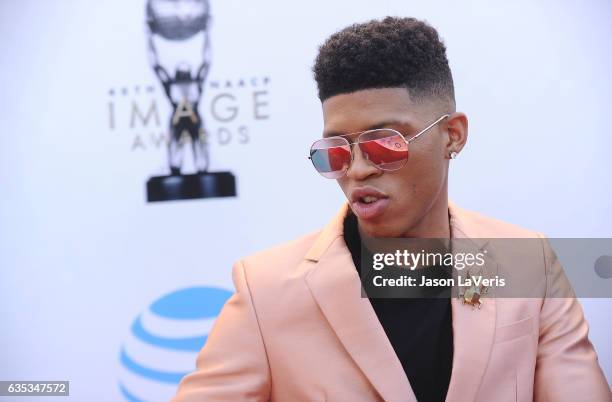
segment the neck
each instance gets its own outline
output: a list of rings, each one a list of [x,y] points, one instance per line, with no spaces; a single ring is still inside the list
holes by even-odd
[[[448,208],[448,195],[446,186],[445,186],[429,209],[419,221],[415,225],[402,235],[402,237],[421,238],[450,238],[450,218]]]
[[[451,236],[450,217],[447,186],[446,181],[439,191],[433,202],[426,209],[419,220],[414,223],[405,231],[398,231],[396,235],[387,235],[387,237],[402,238],[430,238],[449,239]],[[371,234],[365,230],[359,221],[358,228],[359,235],[362,239],[370,237],[375,238],[385,237],[384,235]]]

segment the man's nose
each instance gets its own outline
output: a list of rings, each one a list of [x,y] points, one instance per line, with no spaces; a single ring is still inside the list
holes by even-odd
[[[367,155],[363,154],[358,144],[353,144],[352,147],[353,159],[351,165],[347,171],[346,176],[354,180],[363,180],[370,176],[374,175],[378,175],[383,172],[379,169],[372,163],[368,160]]]

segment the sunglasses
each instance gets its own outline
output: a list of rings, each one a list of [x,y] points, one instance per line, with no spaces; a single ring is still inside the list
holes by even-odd
[[[367,160],[379,169],[385,171],[392,171],[400,169],[406,164],[409,154],[409,144],[441,121],[450,115],[445,114],[416,134],[408,139],[398,131],[388,128],[375,129],[319,139],[312,144],[309,158],[318,172],[324,177],[331,179],[337,179],[345,175],[353,160],[352,143],[343,137],[359,134],[356,141],[363,156]]]

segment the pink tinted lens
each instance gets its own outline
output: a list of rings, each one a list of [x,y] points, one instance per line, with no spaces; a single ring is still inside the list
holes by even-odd
[[[327,138],[316,141],[311,148],[310,154],[310,158],[316,170],[322,175],[327,178],[335,179],[344,175],[350,164],[351,160],[351,153],[348,141],[342,138]]]
[[[386,129],[382,129],[369,132],[363,134],[359,141],[360,150],[367,159],[378,167],[383,170],[397,170],[404,166],[408,158],[408,145],[403,136],[394,130]]]

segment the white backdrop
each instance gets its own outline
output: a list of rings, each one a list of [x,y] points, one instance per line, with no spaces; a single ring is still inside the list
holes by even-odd
[[[543,232],[552,237],[612,237],[612,188],[609,177],[612,142],[609,120],[612,91],[611,67],[612,5],[608,0],[570,1],[377,1],[304,2],[212,0],[212,68],[207,81],[221,83],[219,88],[207,87],[201,113],[211,131],[212,170],[231,170],[237,177],[238,197],[148,204],[145,199],[145,181],[163,169],[167,154],[152,139],[166,128],[170,107],[147,61],[144,1],[24,0],[0,3],[0,113],[3,132],[0,139],[0,380],[70,380],[73,400],[90,401],[130,400],[120,387],[137,399],[166,400],[174,389],[173,378],[162,371],[182,372],[191,369],[195,352],[186,344],[143,343],[133,325],[140,316],[147,330],[160,338],[204,336],[216,313],[215,307],[232,289],[230,266],[240,257],[324,226],[344,199],[335,183],[318,177],[306,158],[308,147],[323,129],[320,107],[310,69],[318,47],[328,35],[349,24],[387,15],[414,16],[428,20],[444,38],[455,80],[458,109],[468,113],[470,126],[468,146],[452,164],[450,197],[459,205]],[[612,377],[612,350],[609,300],[583,300],[593,340],[609,382]],[[130,127],[130,114],[134,103],[145,112],[152,102],[157,105],[160,123]],[[237,117],[228,123],[215,120],[210,110],[215,95],[230,94],[234,101],[217,105],[224,114],[237,107]],[[202,299],[205,305],[190,317],[177,317],[177,307]],[[253,93],[262,91],[260,116],[254,116]],[[130,364],[120,357],[125,347],[132,355]]]

